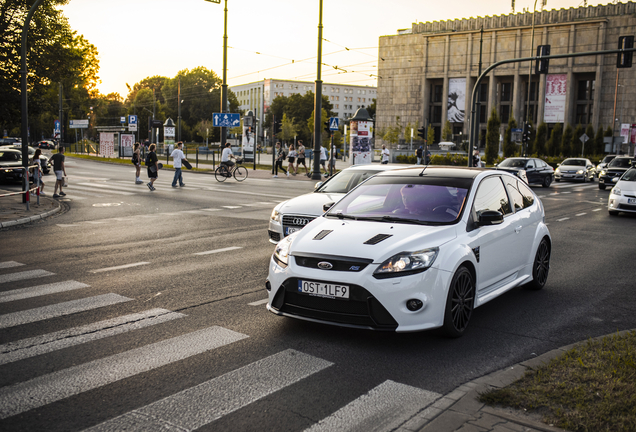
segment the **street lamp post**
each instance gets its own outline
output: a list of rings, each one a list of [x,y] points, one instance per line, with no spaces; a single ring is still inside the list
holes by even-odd
[[[315,93],[314,116],[314,156],[312,178],[314,180],[321,180],[320,165],[321,138],[322,136],[322,121],[321,117],[322,101],[321,61],[322,43],[322,9],[323,1],[319,0],[319,14],[318,37],[317,62],[317,78],[315,82]]]
[[[528,89],[526,113],[526,123],[530,123],[531,118],[530,111],[531,83],[532,77],[532,62],[529,62],[529,68]],[[535,0],[533,9],[532,20],[531,44],[530,49],[530,56],[533,56],[534,41],[535,27],[535,19],[537,0]],[[527,141],[524,141],[522,147],[522,156],[525,156],[527,151]],[[543,6],[545,3],[542,3]]]
[[[223,78],[221,90],[221,113],[224,113],[228,112],[227,107],[228,99],[227,76],[227,14],[228,10],[227,5],[227,0],[225,0],[224,15],[224,26],[223,49]],[[224,148],[227,140],[227,127],[221,127],[221,148]],[[212,3],[220,4],[221,0],[203,0]]]

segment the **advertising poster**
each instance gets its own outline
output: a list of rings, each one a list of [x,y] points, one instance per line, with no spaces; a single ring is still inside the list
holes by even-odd
[[[121,144],[124,158],[125,157],[132,157],[133,152],[134,136],[133,134],[122,134],[121,137]]]
[[[254,133],[248,131],[252,128],[243,126],[242,143],[243,151],[253,152],[254,150]]]
[[[350,149],[352,163],[356,165],[361,164],[367,164],[372,162],[372,150],[371,146],[372,130],[372,122],[364,121],[350,121]]]
[[[631,124],[621,124],[620,135],[623,139],[622,143],[625,144],[629,143],[630,141],[631,128]]]
[[[100,140],[99,155],[106,157],[114,157],[114,133],[100,133]]]
[[[544,115],[544,123],[560,123],[564,122],[565,116],[565,109],[567,86],[567,74],[548,74],[546,77],[545,102]]]
[[[465,119],[465,101],[466,81],[465,77],[460,79],[449,79],[449,89],[447,109],[448,111],[448,121],[452,122],[463,123]]]

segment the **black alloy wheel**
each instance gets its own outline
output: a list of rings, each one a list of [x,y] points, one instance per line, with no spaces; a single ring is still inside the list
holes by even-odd
[[[475,290],[475,282],[472,274],[466,267],[461,266],[453,276],[450,286],[445,310],[443,330],[448,337],[456,338],[462,336],[468,326],[474,308]]]
[[[604,184],[600,184],[599,182],[599,188],[600,190],[604,190],[606,189],[606,185]]]
[[[526,285],[526,288],[534,290],[539,290],[543,288],[547,282],[550,267],[551,249],[548,241],[545,237],[539,245],[535,257],[533,264],[533,280]]]
[[[550,186],[551,182],[551,176],[547,175],[549,176],[544,177],[542,184],[542,187],[546,188]]]

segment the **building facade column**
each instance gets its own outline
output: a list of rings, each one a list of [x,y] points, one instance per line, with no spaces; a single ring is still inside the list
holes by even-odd
[[[441,127],[443,131],[445,125],[448,118],[448,101],[449,79],[449,73],[450,51],[450,35],[447,35],[445,39],[444,63],[444,67],[442,103],[442,112]]]
[[[567,75],[567,84],[565,108],[564,123],[564,129],[567,124],[574,125],[575,115],[576,85],[574,81],[574,75],[573,70],[574,58],[568,58],[567,61],[568,70]],[[568,46],[568,54],[574,53],[575,40],[576,36],[576,30],[573,24],[570,28],[568,37],[569,41]]]
[[[600,90],[602,86],[603,72],[603,56],[599,54],[596,58],[596,64],[595,87],[592,120],[592,124],[596,132],[600,126],[600,119],[602,98],[601,97]],[[596,50],[605,50],[605,45],[606,31],[607,23],[601,22],[599,28],[599,35]]]
[[[497,107],[497,80],[495,74],[495,68],[489,73],[488,88],[488,97],[486,119],[486,123],[492,111],[492,109]],[[489,65],[495,64],[495,57],[497,32],[493,30],[491,37],[491,44],[490,46],[491,50],[490,54]]]
[[[512,105],[513,112],[512,114],[516,121],[519,126],[522,122],[521,120],[522,118],[521,114],[522,96],[523,90],[521,82],[520,69],[521,63],[515,63],[514,66],[513,99],[513,107]],[[522,57],[521,54],[521,29],[518,29],[516,33],[515,48],[515,56],[518,58]]]

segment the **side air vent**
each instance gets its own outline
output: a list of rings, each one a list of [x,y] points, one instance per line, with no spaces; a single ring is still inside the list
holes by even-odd
[[[477,248],[472,249],[476,258],[476,259],[479,264],[480,258],[480,247],[475,247]]]
[[[322,230],[312,239],[315,240],[321,240],[324,238],[334,230]]]
[[[383,241],[392,236],[393,235],[385,234],[379,234],[375,236],[364,242],[364,244],[373,245],[375,245]]]

